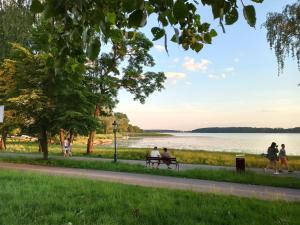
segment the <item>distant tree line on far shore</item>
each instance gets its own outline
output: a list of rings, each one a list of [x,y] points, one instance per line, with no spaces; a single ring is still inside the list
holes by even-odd
[[[193,130],[190,132],[197,133],[300,133],[300,127],[290,128],[285,129],[283,128],[265,128],[247,127],[211,127],[207,128],[201,128]]]

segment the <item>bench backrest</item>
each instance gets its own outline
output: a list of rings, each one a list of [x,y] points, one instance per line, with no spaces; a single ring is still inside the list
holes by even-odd
[[[147,157],[147,160],[159,160],[172,161],[176,161],[178,160],[174,157],[167,158],[153,157]]]

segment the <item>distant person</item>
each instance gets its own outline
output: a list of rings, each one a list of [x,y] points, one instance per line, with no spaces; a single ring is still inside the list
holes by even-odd
[[[280,167],[279,172],[282,172],[283,165],[288,171],[288,172],[292,172],[289,168],[288,164],[288,160],[286,155],[285,144],[282,144],[279,153]]]
[[[63,146],[64,144],[64,157],[66,157],[70,156],[71,148],[71,141],[69,137],[68,139],[65,139],[64,142]]]
[[[170,153],[169,153],[167,148],[162,149],[165,151],[162,153],[162,157],[161,157],[164,163],[167,165],[168,169],[171,169],[171,167],[169,166],[171,162],[170,161],[171,156]]]
[[[157,147],[155,146],[151,152],[150,153],[150,157],[156,158],[160,158],[161,157],[160,152],[159,152]],[[157,162],[157,167],[158,169],[160,162],[159,164],[159,160],[157,161],[158,160],[153,160],[151,161],[152,165],[152,169],[154,167],[154,163]]]
[[[72,156],[72,142],[71,138],[68,138],[69,145],[68,154],[70,156]]]
[[[268,168],[269,169],[273,169],[274,170],[274,174],[279,174],[277,169],[277,165],[278,155],[277,157],[278,149],[278,145],[274,142],[273,141],[271,145],[268,149],[267,153],[267,157],[269,161],[265,169],[266,172]]]

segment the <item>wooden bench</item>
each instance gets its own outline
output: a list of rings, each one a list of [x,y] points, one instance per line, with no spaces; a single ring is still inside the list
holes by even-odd
[[[159,165],[160,164],[172,165],[176,165],[176,168],[179,172],[179,164],[176,158],[174,157],[168,158],[152,157],[147,156],[146,159],[146,167],[150,166],[151,163]]]

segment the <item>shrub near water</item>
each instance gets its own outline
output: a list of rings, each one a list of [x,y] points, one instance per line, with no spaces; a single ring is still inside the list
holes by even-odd
[[[196,224],[215,225],[228,224],[237,225],[284,224],[295,225],[299,224],[300,203],[296,203],[273,201],[275,202],[232,197],[220,196],[162,189],[147,188],[79,179],[32,174],[22,172],[0,171],[0,176],[0,200],[0,224],[11,225],[40,225],[44,224],[77,225],[134,225],[138,224],[149,225],[192,225]]]

